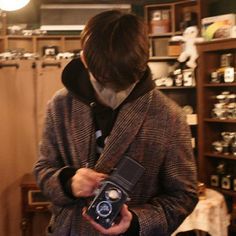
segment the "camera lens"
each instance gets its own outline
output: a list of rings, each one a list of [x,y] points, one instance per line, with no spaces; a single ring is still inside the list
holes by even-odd
[[[109,216],[112,211],[112,205],[107,201],[101,201],[103,202],[99,202],[96,207],[96,210],[99,216],[104,217],[105,217]]]

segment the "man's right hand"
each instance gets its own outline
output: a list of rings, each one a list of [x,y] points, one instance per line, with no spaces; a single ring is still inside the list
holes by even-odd
[[[88,168],[79,168],[76,173],[72,178],[71,186],[72,192],[75,197],[89,197],[94,195],[94,191],[99,187],[101,181],[104,180],[107,176],[106,174],[100,173]]]

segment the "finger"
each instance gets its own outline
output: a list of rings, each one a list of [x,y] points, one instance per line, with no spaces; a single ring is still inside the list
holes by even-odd
[[[83,217],[88,221],[89,221],[90,224],[97,230],[101,233],[104,234],[110,234],[109,231],[109,229],[106,229],[99,224],[94,221],[90,216],[86,214],[86,210],[88,209],[84,208],[83,207],[82,213]]]
[[[82,168],[78,170],[77,170],[76,174],[83,176],[83,178],[87,179],[91,181],[95,181],[98,182],[107,177],[107,175],[102,173],[97,172],[92,169],[88,168]]]
[[[116,235],[118,231],[120,233],[118,234],[126,232],[130,225],[132,219],[132,215],[130,211],[129,212],[128,207],[125,203],[122,207],[120,212],[121,218],[120,222],[117,224],[113,224],[112,227],[109,228],[106,233],[109,234]]]
[[[132,219],[132,215],[130,211],[128,210],[128,206],[125,204],[124,204],[121,209],[120,213],[122,217],[123,222],[124,221],[131,221]]]
[[[86,197],[94,195],[94,191],[97,187],[97,184],[92,181],[87,180],[85,179],[81,179],[81,181],[78,180],[72,181],[71,185],[73,193],[76,197],[80,197],[81,196]]]
[[[95,188],[98,187],[101,182],[104,178],[105,175],[103,173],[102,175],[98,174],[97,173],[91,170],[84,170],[85,168],[84,169],[80,169],[72,178],[72,182],[73,186],[80,186],[82,189],[84,185],[85,186],[90,185]],[[91,173],[90,173],[91,171],[93,172]]]

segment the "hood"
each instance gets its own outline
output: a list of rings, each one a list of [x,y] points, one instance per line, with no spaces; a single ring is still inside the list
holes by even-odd
[[[62,82],[69,92],[73,93],[73,94],[83,102],[87,104],[89,104],[96,101],[95,94],[95,92],[89,78],[89,73],[88,71],[83,64],[80,58],[76,58],[69,62],[64,69],[62,73]],[[155,87],[155,83],[152,79],[150,69],[148,68],[144,74],[142,78],[136,85],[130,94],[125,101],[126,102],[136,99],[138,97],[143,95],[151,90]]]
[[[89,104],[95,100],[94,90],[91,83],[89,79],[89,73],[80,59],[81,58],[76,58],[69,62],[64,69],[62,73],[62,82],[67,89],[68,91],[72,93],[82,101]]]

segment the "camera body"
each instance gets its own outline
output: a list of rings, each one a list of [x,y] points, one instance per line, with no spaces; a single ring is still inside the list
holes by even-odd
[[[105,181],[94,199],[90,205],[87,214],[94,219],[94,220],[105,228],[107,228],[111,227],[111,226],[118,215],[123,204],[127,201],[128,197],[128,193],[121,188],[121,187],[110,181]]]
[[[129,157],[125,156],[125,157],[121,159],[117,166],[107,180],[105,180],[101,186],[97,191],[97,193],[88,208],[87,213],[92,219],[105,228],[108,228],[112,226],[120,211],[124,203],[128,201],[129,197],[129,192],[131,191],[142,175],[145,169],[138,163]]]

